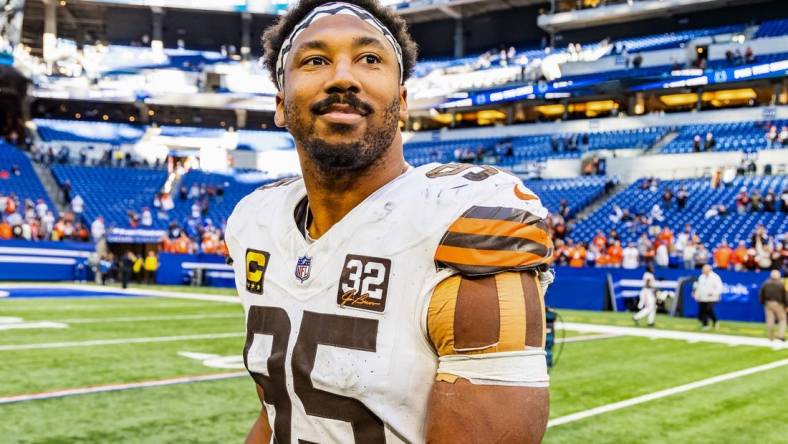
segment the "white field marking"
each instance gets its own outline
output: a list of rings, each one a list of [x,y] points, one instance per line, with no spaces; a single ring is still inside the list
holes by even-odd
[[[774,348],[775,344],[766,338],[760,338],[718,334],[712,333],[700,333],[671,330],[664,330],[652,328],[645,328],[614,326],[564,322],[566,323],[557,323],[557,328],[560,328],[588,333],[616,334],[620,335],[652,338],[682,340],[692,343],[700,342],[715,343],[730,345],[741,345]],[[786,348],[786,343],[781,343],[776,348]]]
[[[0,317],[0,331],[15,329],[32,329],[55,328],[68,328],[68,324],[50,321],[26,321],[22,318],[18,317]]]
[[[29,394],[17,395],[5,397],[0,397],[0,405],[21,402],[65,397],[79,395],[101,393],[119,391],[142,388],[158,387],[181,384],[229,379],[248,376],[248,372],[232,372],[206,375],[182,377],[162,380],[143,381],[132,383],[103,385],[60,390]]]
[[[21,299],[10,299],[3,301],[2,312],[9,312],[13,311],[18,312],[47,311],[88,311],[96,306],[76,305],[58,305],[55,309],[51,306],[27,306],[23,307],[6,305],[4,304],[15,303],[30,302],[30,300],[25,300]],[[133,301],[137,303],[133,308],[149,308],[153,309],[166,308],[195,308],[216,307],[214,303],[206,304],[208,303],[158,303],[146,304],[139,300]],[[103,297],[102,301],[109,299],[116,301],[125,301],[129,299],[125,298],[119,298]],[[104,309],[111,310],[117,308],[105,307],[98,307]]]
[[[234,318],[243,319],[243,313],[239,313],[230,314],[207,314],[195,315],[147,316],[125,317],[87,318],[61,319],[52,321],[72,324],[104,323],[127,322],[158,321],[200,320],[207,319]]]
[[[567,338],[563,338],[555,339],[554,343],[563,343],[580,342],[594,340],[604,339],[618,337],[623,336],[619,334],[593,334],[591,335],[585,335],[571,336]]]
[[[548,427],[553,427],[588,418],[594,416],[629,407],[693,390],[726,381],[757,373],[766,371],[788,365],[788,359],[783,359],[771,363],[736,371],[712,377],[675,387],[613,403],[608,404],[572,414],[554,419],[548,422]]]
[[[132,288],[125,289],[112,287],[102,287],[74,284],[28,284],[25,283],[21,284],[4,284],[0,285],[1,289],[52,287],[62,288],[101,293],[110,292],[118,294],[127,294],[130,296],[147,296],[206,301],[228,303],[240,304],[240,298],[233,296],[208,295],[206,294],[178,292]]]
[[[194,340],[228,338],[246,336],[246,333],[235,332],[233,333],[220,333],[156,337],[134,338],[125,338],[115,339],[49,343],[27,344],[0,345],[0,352],[5,351],[30,350],[37,349],[48,349],[82,347],[110,345],[131,344],[187,341]]]
[[[178,355],[191,359],[201,361],[202,364],[208,367],[214,368],[231,369],[241,369],[245,368],[244,360],[242,355],[238,355],[224,356],[220,355],[183,351],[178,353]]]

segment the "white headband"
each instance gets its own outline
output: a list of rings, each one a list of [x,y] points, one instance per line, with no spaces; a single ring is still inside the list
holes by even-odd
[[[277,86],[280,91],[283,87],[284,81],[284,69],[294,41],[301,33],[318,20],[325,17],[342,14],[355,16],[372,26],[382,33],[392,46],[397,57],[399,66],[400,76],[400,81],[403,81],[403,62],[402,49],[394,36],[389,29],[376,18],[366,10],[356,5],[343,2],[330,2],[313,9],[305,18],[294,27],[292,32],[284,42],[279,52],[276,65],[276,72]]]

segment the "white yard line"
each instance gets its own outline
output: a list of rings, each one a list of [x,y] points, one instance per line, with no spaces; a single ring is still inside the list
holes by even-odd
[[[144,381],[132,383],[119,384],[115,384],[67,389],[30,394],[17,395],[5,397],[0,397],[0,405],[28,401],[49,399],[79,395],[101,393],[134,389],[166,386],[199,382],[214,381],[248,376],[248,372],[233,372],[229,373],[225,373],[174,378],[162,380]]]
[[[217,302],[240,304],[240,299],[236,296],[226,296],[179,292],[133,288],[126,289],[111,287],[104,287],[74,284],[51,283],[47,284],[0,284],[0,288],[5,289],[19,289],[56,287],[90,292],[101,293],[109,292],[121,294],[127,294],[130,296],[145,296],[160,297]]]
[[[605,405],[557,418],[548,422],[548,427],[553,427],[585,419],[594,416],[630,407],[651,401],[671,396],[718,383],[731,380],[745,376],[778,368],[788,365],[788,359],[784,359],[775,362],[728,373],[667,389],[625,400]]]
[[[588,333],[610,334],[643,337],[657,339],[671,339],[692,342],[703,342],[724,344],[733,346],[738,345],[764,347],[776,349],[782,348],[786,348],[786,344],[782,342],[774,342],[770,341],[766,338],[760,338],[710,333],[700,333],[650,328],[627,327],[565,322],[556,324],[557,328]]]
[[[228,314],[213,314],[191,315],[149,316],[123,317],[89,318],[79,318],[69,319],[49,320],[47,321],[71,324],[105,323],[126,322],[161,321],[199,320],[208,319],[235,318],[243,320],[243,312]]]
[[[96,309],[112,310],[112,307],[89,305],[57,305],[56,309],[51,306],[40,306],[30,305],[30,299],[18,299],[1,299],[3,312],[54,311],[90,311]],[[215,307],[216,303],[176,303],[158,302],[160,299],[147,299],[153,303],[144,303],[145,299],[130,299],[135,303],[133,309],[142,308],[152,309],[167,308],[190,308]],[[100,300],[103,302],[109,299],[117,302],[131,300],[128,298],[105,297]],[[21,304],[23,302],[25,306],[16,306],[13,304]],[[123,307],[116,307],[116,309],[123,309]]]
[[[572,336],[564,338],[555,339],[554,343],[564,343],[581,342],[595,340],[605,339],[619,337],[623,335],[617,334],[594,334],[592,335],[584,335]],[[64,320],[60,322],[65,322]]]
[[[126,338],[98,340],[63,342],[28,344],[0,345],[0,351],[11,351],[41,349],[50,349],[109,345],[153,343],[183,341],[239,337],[246,336],[246,333],[236,332],[233,333],[221,333],[188,335],[138,338]]]

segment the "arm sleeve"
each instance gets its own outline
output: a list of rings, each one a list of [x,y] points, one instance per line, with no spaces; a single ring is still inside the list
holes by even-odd
[[[494,381],[525,385],[533,383],[546,384],[546,364],[544,358],[545,328],[545,314],[541,287],[536,271],[529,270],[521,272],[505,272],[490,276],[472,278],[455,275],[446,279],[437,285],[431,297],[427,313],[427,328],[428,338],[439,358],[437,380],[452,382],[461,377],[483,381]],[[489,366],[494,361],[497,366]]]

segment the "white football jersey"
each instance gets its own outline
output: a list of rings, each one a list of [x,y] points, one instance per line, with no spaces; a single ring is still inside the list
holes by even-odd
[[[471,221],[492,221],[495,228],[505,220],[529,223],[545,218],[547,211],[518,178],[490,167],[455,164],[432,164],[410,169],[368,197],[314,243],[306,240],[294,214],[303,207],[306,189],[300,177],[261,188],[241,200],[228,221],[225,237],[234,266],[236,284],[246,313],[247,337],[244,354],[247,369],[264,391],[266,408],[277,444],[320,443],[420,443],[425,441],[425,419],[428,397],[436,375],[438,357],[426,331],[425,320],[431,293],[438,283],[454,274],[485,275],[507,270],[525,269],[553,254],[551,245],[512,244],[492,233],[451,232],[451,225],[464,217]]]

